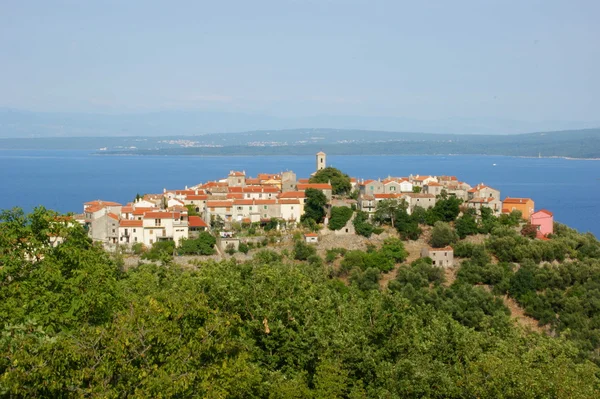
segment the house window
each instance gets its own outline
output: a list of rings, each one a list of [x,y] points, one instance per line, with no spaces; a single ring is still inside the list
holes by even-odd
[[[264,209],[267,209],[267,205],[266,206],[265,204]]]
[[[295,209],[293,208],[295,207],[291,206],[291,210]]]
[[[252,206],[249,206],[249,211],[252,211]]]
[[[374,190],[374,186],[370,186],[370,190],[373,191]]]
[[[155,226],[161,226],[161,219],[155,219]]]
[[[391,188],[390,186],[390,191],[395,191],[395,187],[393,185]]]
[[[149,230],[149,234],[152,235],[153,234],[153,230]]]
[[[267,214],[264,214],[264,218],[267,218]]]
[[[154,239],[150,239],[149,242],[151,245],[152,245],[154,241],[152,240]]]
[[[238,206],[237,208],[240,212],[241,210],[242,212],[243,208],[242,206]]]
[[[134,234],[136,231],[135,227],[133,230]]]
[[[115,229],[112,229],[112,233],[115,233]]]
[[[137,242],[138,240],[137,235],[135,238],[134,236],[134,241]]]

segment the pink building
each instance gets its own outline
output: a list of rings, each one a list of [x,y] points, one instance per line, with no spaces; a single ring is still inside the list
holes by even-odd
[[[544,209],[533,213],[530,218],[530,224],[537,226],[538,233],[538,237],[545,236],[553,233],[553,214],[549,211]]]

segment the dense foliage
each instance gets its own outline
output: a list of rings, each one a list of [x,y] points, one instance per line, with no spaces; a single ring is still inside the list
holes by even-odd
[[[331,208],[331,217],[328,225],[329,229],[334,230],[339,230],[343,228],[351,218],[354,212],[351,208],[342,206],[338,207],[335,206]]]
[[[186,255],[211,255],[216,252],[214,247],[216,243],[216,239],[213,235],[208,232],[200,232],[197,238],[189,239],[184,239],[181,244],[179,248],[179,254]]]
[[[409,398],[540,398],[595,398],[600,394],[599,367],[582,357],[569,340],[524,332],[512,326],[504,308],[491,294],[463,281],[444,287],[442,274],[425,259],[401,268],[389,291],[377,289],[378,271],[366,265],[350,286],[331,276],[327,268],[300,261],[287,261],[273,251],[261,250],[252,261],[205,262],[195,270],[148,264],[123,272],[117,260],[90,242],[83,229],[41,209],[28,216],[16,210],[0,214],[0,395],[18,397],[203,397],[328,398],[396,397]],[[595,284],[594,266],[550,278],[542,277],[546,271],[519,278],[520,295],[531,295],[530,284],[550,284],[558,290],[574,286],[572,278],[585,284]],[[597,262],[589,258],[597,249],[597,242],[559,231],[560,239],[574,243],[580,266]],[[369,251],[399,261],[405,257],[398,241],[390,240],[382,248]],[[566,298],[565,307],[573,310],[593,297],[575,294]],[[64,243],[48,246],[48,237],[64,237]],[[595,313],[589,307],[577,311]],[[475,254],[475,248],[462,249]]]
[[[325,208],[327,203],[327,199],[325,195],[322,191],[310,188],[305,191],[306,200],[304,207],[304,213],[301,217],[303,221],[311,220],[315,223],[321,223],[326,215]]]
[[[336,168],[332,167],[327,167],[317,171],[309,180],[310,183],[330,183],[332,187],[332,193],[335,195],[348,194],[351,190],[351,186],[350,177]]]

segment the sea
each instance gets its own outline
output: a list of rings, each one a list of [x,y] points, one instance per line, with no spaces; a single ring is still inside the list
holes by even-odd
[[[157,193],[167,189],[181,189],[224,177],[232,170],[245,171],[247,175],[255,176],[259,173],[276,173],[291,170],[299,177],[308,177],[315,169],[315,156],[116,156],[100,155],[94,151],[66,150],[0,150],[0,209],[20,207],[28,211],[39,205],[62,212],[82,213],[83,202],[99,199],[128,203],[138,194]],[[327,163],[354,177],[368,179],[383,179],[389,176],[428,175],[454,175],[472,185],[482,182],[501,191],[501,197],[529,197],[534,200],[536,210],[545,209],[552,211],[556,220],[582,232],[590,232],[600,238],[600,161],[553,158],[525,158],[498,156],[376,156],[341,155],[327,157]]]

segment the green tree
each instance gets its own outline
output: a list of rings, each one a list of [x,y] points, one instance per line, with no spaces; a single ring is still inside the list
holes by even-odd
[[[479,231],[478,225],[473,212],[465,212],[462,216],[457,219],[455,223],[456,232],[461,239],[463,239],[467,236],[477,234]]]
[[[316,172],[309,180],[310,183],[330,183],[332,187],[332,191],[334,195],[338,195],[349,194],[351,190],[351,186],[350,177],[339,170],[333,167],[326,167]]]
[[[407,207],[405,201],[391,198],[393,199],[385,199],[377,203],[375,214],[375,219],[384,222],[390,221],[392,228],[396,227],[395,226],[395,222],[396,216],[399,210],[406,210]]]
[[[367,213],[362,211],[357,211],[356,215],[353,221],[353,225],[355,228],[356,233],[360,235],[368,238],[373,234],[374,230],[374,226],[370,223],[369,218]]]
[[[175,249],[175,245],[174,241],[170,240],[163,241],[158,241],[154,243],[150,249],[142,254],[141,258],[154,261],[159,261],[164,264],[168,264],[172,261],[172,257]]]
[[[335,206],[331,208],[331,216],[328,227],[332,230],[339,230],[344,227],[353,215],[353,210],[348,207],[335,207]]]
[[[214,247],[216,243],[216,239],[213,235],[205,231],[200,233],[198,237],[194,239],[186,239],[182,240],[181,244],[178,250],[180,255],[212,255],[216,252]]]
[[[303,261],[307,260],[312,256],[316,255],[316,251],[315,247],[304,242],[300,240],[297,240],[294,246],[294,259]]]
[[[454,230],[448,223],[442,222],[436,222],[432,230],[431,229],[430,245],[435,248],[441,248],[454,243],[458,241],[458,235]]]
[[[384,240],[381,251],[385,256],[391,259],[396,263],[399,263],[405,261],[408,255],[408,253],[405,249],[402,241],[393,237],[391,237]]]
[[[309,219],[313,220],[316,223],[322,223],[325,216],[325,209],[324,209],[327,204],[327,199],[325,195],[322,191],[308,188],[305,192],[306,200],[304,208],[304,213],[301,218],[303,221]]]

